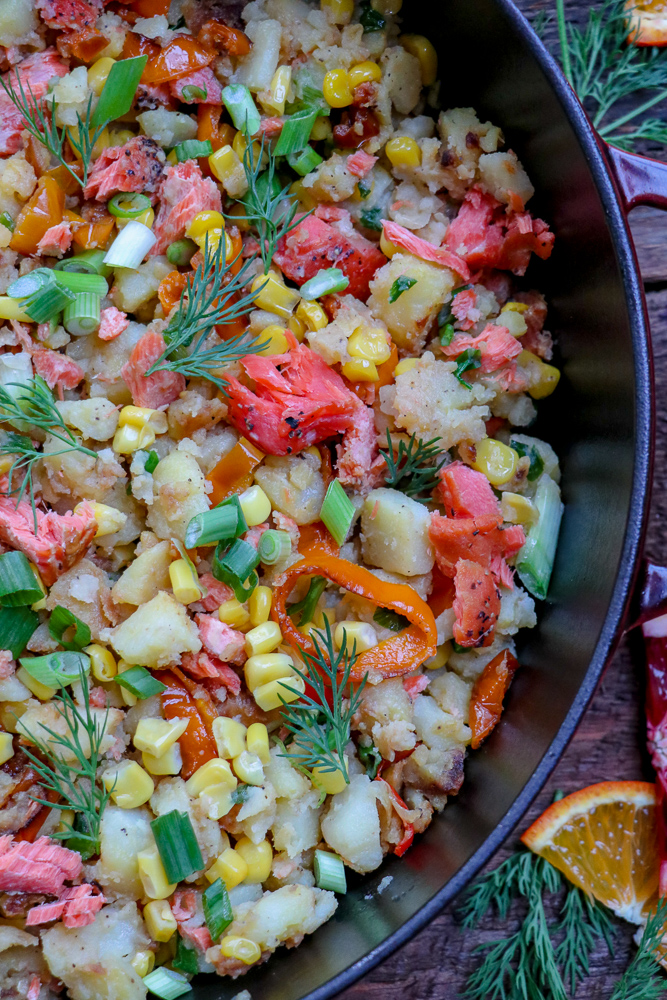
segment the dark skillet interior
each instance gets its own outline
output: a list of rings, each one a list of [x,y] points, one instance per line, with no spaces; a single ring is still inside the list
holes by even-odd
[[[439,5],[403,1],[406,29],[426,34],[439,49],[442,107],[471,106],[504,129],[509,144],[519,154],[538,193],[529,207],[548,221],[558,236],[551,261],[534,263],[527,277],[549,296],[548,328],[557,334],[564,376],[557,392],[541,410],[539,433],[555,446],[561,458],[566,509],[549,602],[541,611],[539,627],[522,646],[522,668],[514,683],[502,722],[482,750],[469,756],[463,790],[401,861],[393,858],[341,898],[336,916],[295,950],[280,949],[267,964],[234,983],[206,976],[195,982],[195,1000],[229,997],[247,987],[255,1000],[321,1000],[338,992],[409,937],[458,891],[507,835],[551,770],[588,701],[616,637],[641,544],[650,464],[650,367],[641,293],[624,223],[595,142],[575,102],[518,12],[507,0],[451,0]],[[374,890],[386,874],[393,878],[381,896]]]

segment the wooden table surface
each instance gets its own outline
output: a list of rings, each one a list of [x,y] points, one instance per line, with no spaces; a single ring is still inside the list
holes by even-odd
[[[502,849],[489,863],[492,869],[518,846],[518,835],[548,806],[557,788],[569,792],[601,780],[652,779],[652,772],[644,744],[643,701],[643,655],[641,637],[624,641],[606,670],[599,687],[575,735],[540,796]],[[409,943],[340,996],[340,1000],[456,1000],[476,962],[471,950],[479,943],[507,935],[507,927],[487,917],[481,930],[463,933],[455,918],[456,905],[451,905]],[[631,215],[631,224],[645,284],[651,324],[656,373],[657,427],[655,476],[646,550],[648,557],[667,562],[667,213],[639,207]],[[594,956],[590,978],[578,987],[576,1000],[607,1000],[633,952],[630,928],[619,924],[614,957],[610,958],[604,945]],[[551,0],[518,0],[518,5],[531,19],[538,10],[553,11]],[[566,2],[567,15],[583,19],[591,5],[586,0]],[[667,150],[656,147],[644,151],[667,161]],[[546,33],[553,38],[553,27]]]

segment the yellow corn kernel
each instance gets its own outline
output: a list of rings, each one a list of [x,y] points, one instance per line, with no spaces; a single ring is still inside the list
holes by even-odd
[[[119,766],[104,772],[102,779],[105,786],[115,804],[122,808],[129,809],[136,808],[146,803],[154,792],[154,782],[148,773],[135,761],[124,761]]]
[[[258,96],[258,100],[267,114],[272,115],[283,115],[285,110],[285,105],[290,87],[291,83],[292,72],[291,67],[284,65],[280,65],[277,69],[273,76],[268,92],[264,92]]]
[[[112,445],[114,451],[118,454],[130,454],[137,450],[144,450],[150,447],[155,441],[155,431],[149,426],[139,429],[133,425],[129,424],[125,426],[119,427],[115,434]]]
[[[510,310],[501,313],[496,322],[507,329],[509,333],[518,338],[522,337],[527,331],[527,324],[522,314],[518,311]]]
[[[286,703],[290,703],[298,699],[305,692],[305,681],[300,677],[295,675],[284,679],[276,679],[255,688],[253,696],[257,705],[264,711],[268,712],[280,707]]]
[[[123,526],[127,519],[127,516],[115,508],[105,504],[94,502],[91,505],[93,509],[94,516],[97,523],[97,528],[95,538],[102,537],[116,532]],[[77,505],[74,509],[75,514],[80,505]]]
[[[395,378],[402,374],[415,368],[418,359],[413,357],[405,358],[400,361],[395,368],[393,374]]]
[[[302,177],[291,185],[289,189],[289,194],[296,197],[301,207],[305,210],[311,210],[318,206],[318,202],[310,190],[304,187]],[[0,319],[4,316],[0,309]],[[0,296],[0,305],[4,301]],[[8,299],[9,302],[16,301]],[[316,121],[322,120],[319,117]]]
[[[133,738],[133,742],[136,749],[147,752],[153,756],[159,758],[163,756],[185,732],[189,723],[188,718],[166,720],[159,718],[141,718],[138,723]]]
[[[154,211],[150,206],[137,216],[136,216],[134,220],[139,222],[151,229],[155,219]],[[123,228],[131,220],[128,218],[116,218],[116,225],[119,230]]]
[[[483,473],[493,486],[499,486],[509,481],[515,473],[519,457],[516,451],[498,440],[488,437],[475,444],[475,460],[472,464],[474,468]]]
[[[437,78],[438,60],[436,51],[432,43],[425,36],[416,34],[405,34],[399,37],[399,42],[406,51],[418,58],[421,68],[422,82],[423,86],[431,86]]]
[[[136,952],[131,964],[136,973],[140,978],[144,978],[153,970],[155,962],[155,953],[149,950]]]
[[[386,236],[383,229],[380,239],[380,247],[382,251],[388,258],[392,258],[397,253],[404,252],[400,247],[389,240]]]
[[[257,687],[274,680],[294,676],[293,661],[289,655],[282,653],[272,653],[251,656],[246,661],[244,668],[246,683],[251,693]]]
[[[294,335],[299,343],[303,342],[307,328],[306,324],[294,313],[287,322],[288,327]]]
[[[213,153],[208,157],[208,161],[211,171],[218,181],[224,183],[231,175],[235,174],[241,163],[240,159],[234,150],[231,145],[225,145]]]
[[[394,16],[398,14],[402,8],[402,4],[403,0],[371,0],[371,7],[380,13],[384,16]]]
[[[152,775],[179,775],[182,767],[182,756],[179,744],[175,742],[160,758],[147,752],[142,752],[142,763],[147,772]]]
[[[329,14],[330,18],[334,24],[343,25],[349,23],[354,11],[354,0],[321,0],[321,9]]]
[[[382,72],[380,67],[375,63],[371,61],[365,61],[355,65],[348,71],[348,79],[349,85],[352,90],[359,85],[366,82],[379,82],[382,77]]]
[[[233,217],[234,224],[242,231],[247,231],[250,229],[250,225],[247,220],[246,206],[241,203],[236,203],[228,210],[228,215]]]
[[[8,296],[0,296],[0,319],[15,319],[22,322],[32,322],[31,317],[20,308],[20,300],[11,298]]]
[[[379,380],[379,376],[376,365],[371,361],[356,358],[351,361],[344,363],[341,367],[342,374],[348,379],[353,382],[363,381],[364,382],[375,382]]]
[[[122,408],[119,414],[119,426],[124,426],[131,425],[139,429],[150,426],[158,433],[165,433],[168,428],[168,424],[166,414],[158,410],[145,407],[141,407],[133,405],[127,405]]]
[[[316,141],[324,141],[332,139],[333,132],[331,124],[327,116],[319,116],[316,120],[311,131],[311,140]]]
[[[172,913],[169,903],[165,900],[153,900],[144,906],[143,917],[150,935],[157,942],[168,942],[177,930],[177,923]]]
[[[266,345],[262,350],[257,353],[266,357],[284,353],[289,350],[288,342],[285,333],[285,329],[277,324],[271,324],[263,329],[259,335],[260,342]]]
[[[124,146],[128,141],[134,137],[134,133],[128,129],[111,129],[109,132],[109,145],[112,147]]]
[[[256,627],[268,621],[271,609],[272,601],[272,590],[268,587],[262,586],[258,586],[248,599],[248,610],[252,626]]]
[[[426,669],[433,670],[439,669],[446,665],[452,650],[451,642],[448,641],[437,647],[437,651],[435,655],[431,657],[424,662],[424,666]]]
[[[3,475],[9,472],[9,470],[14,462],[19,456],[16,454],[8,454],[0,456],[0,475]]]
[[[132,707],[137,704],[137,696],[135,695],[125,688],[121,686],[121,696],[125,705]],[[120,674],[130,669],[133,666],[122,659],[120,659],[117,664],[117,674]]]
[[[316,302],[311,302],[301,301],[296,310],[296,317],[305,324],[306,328],[312,332],[326,327],[329,323],[329,319],[324,309]]]
[[[540,358],[528,351],[524,350],[518,356],[516,360],[522,366],[528,368],[528,373],[532,383],[528,390],[529,395],[535,399],[545,398],[553,393],[560,379],[560,371],[555,367],[544,362]]]
[[[59,815],[60,821],[57,828],[57,832],[68,833],[69,828],[73,826],[76,813],[72,810],[62,810]]]
[[[221,819],[229,813],[235,804],[234,800],[232,796],[233,791],[221,784],[208,786],[200,793],[198,799],[201,804],[204,811],[209,819],[217,821]]]
[[[282,641],[282,636],[279,625],[272,621],[267,621],[260,625],[255,627],[246,633],[245,646],[245,650],[248,657],[264,654],[272,653]]]
[[[327,771],[315,766],[312,770],[313,784],[327,794],[334,795],[343,791],[347,787],[347,783],[341,770],[331,771]]]
[[[235,597],[221,604],[218,610],[219,620],[235,629],[242,629],[250,624],[250,619],[247,609]]]
[[[173,562],[169,565],[169,575],[174,597],[180,604],[187,605],[199,600],[201,596],[201,592],[197,582],[191,565],[184,559],[180,559]]]
[[[363,652],[377,645],[378,641],[376,632],[370,623],[356,621],[342,621],[336,627],[334,633],[334,640],[339,650],[345,646],[350,652],[354,644],[357,653]]]
[[[525,313],[529,308],[528,304],[518,301],[510,300],[504,304],[501,310],[501,314],[508,312],[512,312]]]
[[[232,142],[232,148],[238,157],[240,162],[244,162],[244,157],[248,146],[246,138],[243,132],[239,130],[236,133]],[[266,153],[262,154],[262,147],[260,141],[256,140],[252,142],[253,162],[256,167],[260,162],[260,158],[265,159],[267,155]]]
[[[503,492],[501,500],[501,509],[503,520],[511,523],[518,524],[529,525],[535,523],[538,518],[538,513],[537,509],[529,499],[519,494],[508,492]]]
[[[22,666],[16,670],[15,676],[41,701],[49,701],[58,690],[45,685],[33,678],[31,674]]]
[[[421,163],[421,150],[416,140],[410,137],[404,136],[399,136],[389,140],[386,145],[385,150],[387,156],[394,167],[418,167]]]
[[[257,756],[263,764],[270,763],[269,740],[267,727],[262,723],[253,723],[248,728],[246,739],[249,752]]]
[[[150,899],[161,900],[168,898],[174,891],[177,885],[168,883],[167,876],[162,862],[157,850],[155,848],[137,853],[137,864],[139,876],[141,880],[145,895]]]
[[[273,271],[266,274],[258,275],[252,282],[251,291],[256,294],[255,303],[257,307],[287,318],[291,315],[300,297],[298,293],[291,289],[287,288]]]
[[[202,793],[207,787],[217,785],[224,785],[230,790],[236,789],[238,783],[232,772],[229,762],[220,758],[213,758],[198,768],[186,783],[185,787],[189,795],[196,797]]]
[[[270,843],[265,840],[258,844],[254,844],[248,837],[243,837],[235,844],[235,850],[245,861],[248,867],[248,872],[244,880],[248,884],[263,883],[270,875],[273,853]]]
[[[166,161],[172,165],[177,165],[178,161],[175,150],[173,149],[167,154]]]
[[[231,759],[236,757],[246,749],[246,728],[241,722],[227,717],[222,716],[213,720],[212,730],[220,758]]]
[[[261,950],[258,944],[251,939],[230,935],[228,935],[221,940],[220,945],[221,954],[225,957],[239,961],[247,965],[251,965],[259,961],[261,954]]]
[[[388,360],[391,355],[391,346],[386,332],[380,328],[365,328],[361,327],[352,334],[347,343],[347,350],[351,357],[363,360],[377,364],[381,364]]]
[[[248,873],[248,865],[241,855],[235,849],[227,848],[217,859],[211,867],[204,873],[207,879],[211,884],[220,878],[228,891],[242,882]]]
[[[7,732],[0,732],[0,765],[5,763],[14,756],[14,752],[12,735]]]
[[[262,762],[257,754],[247,751],[243,751],[240,755],[233,759],[233,764],[234,772],[239,779],[246,784],[259,786],[264,782],[264,774]]]
[[[196,214],[190,223],[186,231],[186,236],[193,239],[204,235],[211,230],[225,228],[225,220],[221,213],[214,210],[206,210]]]
[[[323,83],[323,95],[330,107],[337,108],[342,108],[347,107],[352,104],[353,98],[349,83],[347,71],[342,68],[331,70],[325,75]]]
[[[260,486],[254,485],[242,493],[239,497],[239,501],[244,517],[249,527],[257,526],[267,520],[271,512],[271,503],[267,495]]]
[[[87,75],[88,87],[98,96],[100,95],[108,77],[112,67],[115,64],[116,60],[109,57],[103,57],[99,59],[88,68]]]
[[[117,673],[117,666],[115,658],[109,649],[101,645],[94,643],[84,648],[84,652],[91,658],[91,672],[96,680],[102,682],[111,682]]]

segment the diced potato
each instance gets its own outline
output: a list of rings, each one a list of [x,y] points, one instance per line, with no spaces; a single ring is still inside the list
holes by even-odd
[[[276,821],[276,799],[274,790],[270,783],[265,780],[263,786],[250,787],[247,798],[237,816],[237,820],[244,834],[255,844],[261,843],[266,837],[267,832]]]
[[[35,974],[44,982],[50,977],[46,963],[39,947],[39,938],[15,926],[8,925],[0,927],[0,980],[7,996],[18,997],[25,994],[25,988]]]
[[[300,525],[311,523],[318,519],[325,493],[324,482],[320,471],[321,461],[320,455],[309,451],[293,456],[268,456],[263,463],[255,472],[255,480],[262,488],[269,498],[273,508],[291,517]]]
[[[119,412],[116,405],[103,397],[96,398],[57,402],[56,405],[68,427],[73,427],[80,431],[84,437],[99,441],[106,441],[113,437],[118,426]]]
[[[401,114],[409,114],[420,100],[422,85],[420,64],[418,59],[401,47],[397,46],[386,49],[381,58],[381,64],[383,72],[383,78],[395,109]]]
[[[164,540],[138,555],[120,577],[113,587],[111,592],[114,602],[141,605],[151,600],[161,590],[166,590],[170,588],[169,566],[171,562],[170,543]]]
[[[322,808],[319,804],[319,793],[313,789],[304,796],[294,799],[280,799],[277,805],[275,821],[272,828],[273,845],[276,851],[285,851],[291,859],[299,854],[316,846],[320,838],[320,816]]]
[[[372,737],[373,742],[385,759],[393,760],[395,753],[413,749],[416,741],[411,701],[400,678],[385,680],[376,685],[365,685],[359,712],[359,731]]]
[[[278,798],[297,798],[302,796],[312,787],[310,782],[292,766],[286,758],[281,756],[278,748],[273,748],[270,753],[271,758],[270,763],[265,766],[265,775],[267,780],[271,782]]]
[[[136,898],[143,896],[143,886],[139,877],[136,853],[154,846],[154,838],[149,824],[153,818],[146,808],[125,809],[109,804],[104,811],[101,823],[101,849],[100,858],[95,868],[95,877],[104,890],[108,890],[112,895]]]
[[[104,397],[116,404],[124,405],[132,402],[130,391],[121,374],[122,367],[126,363],[133,348],[146,331],[146,327],[139,323],[130,322],[129,326],[117,337],[110,341],[102,341],[94,334],[84,337],[75,338],[67,347],[66,354],[82,367],[86,374],[86,384],[90,397]]]
[[[342,792],[331,797],[328,810],[321,822],[322,834],[324,839],[343,859],[353,869],[362,873],[374,870],[382,862],[382,851],[380,839],[380,824],[377,803],[376,789],[366,774],[358,774],[351,777],[350,783]]]
[[[3,40],[3,45],[9,47],[28,43],[32,40],[31,36],[36,30],[39,22],[36,11],[31,4],[27,3],[23,0],[0,0],[0,36]]]
[[[247,907],[238,907],[244,911],[225,932],[229,935],[240,936],[255,941],[262,950],[274,950],[277,946],[293,937],[313,932],[333,915],[337,907],[336,897],[332,892],[300,885],[289,885],[264,894],[261,899]]]
[[[418,740],[430,747],[443,747],[448,749],[460,743],[467,743],[471,737],[471,732],[466,722],[442,710],[438,705],[435,699],[424,693],[415,699],[413,709],[416,729]]]
[[[127,663],[153,668],[180,662],[180,655],[185,652],[197,652],[202,648],[196,625],[188,616],[185,608],[168,593],[161,591],[152,600],[142,605],[123,623],[109,632],[109,639],[114,649]]]
[[[58,705],[52,702],[30,704],[27,710],[16,723],[17,732],[31,740],[38,739],[50,746],[53,753],[67,761],[73,761],[75,758],[71,751],[55,742],[47,729],[60,736],[72,736],[72,729],[76,729],[83,752],[88,757],[90,753],[90,743],[86,729],[72,719],[67,723],[58,710]],[[121,710],[113,708],[101,709],[91,707],[90,711],[98,729],[103,735],[99,745],[101,754],[106,753],[114,743],[113,733],[124,715]]]
[[[347,169],[347,157],[334,152],[330,157],[309,173],[303,179],[303,185],[313,197],[320,201],[329,202],[338,202],[352,197],[358,178]]]
[[[434,550],[429,538],[430,515],[425,506],[396,490],[381,488],[371,491],[364,502],[361,515],[362,551],[364,560],[371,565],[409,577],[429,572],[434,566]]]
[[[87,70],[85,66],[79,66],[63,77],[59,78],[47,99],[57,103],[56,123],[62,126],[66,125],[77,127],[78,121],[77,115],[84,116],[90,92],[87,79]]]
[[[408,253],[396,253],[386,265],[379,269],[370,284],[371,294],[367,304],[372,312],[383,320],[398,348],[412,349],[420,346],[425,333],[457,281],[453,272],[447,268],[423,261]],[[400,295],[393,303],[389,301],[392,285],[400,277],[412,278],[416,283]]]
[[[246,28],[246,32],[253,44],[250,53],[239,60],[239,67],[236,72],[237,82],[244,84],[255,93],[264,90],[268,90],[277,67],[280,53],[281,35],[281,26],[279,21],[270,19],[251,21]]]
[[[195,458],[186,452],[175,450],[160,461],[153,473],[154,492],[156,499],[147,516],[147,523],[159,538],[165,539],[175,537],[184,542],[186,528],[191,518],[198,513],[208,510],[210,505],[205,490],[205,478]]]
[[[513,151],[482,154],[479,159],[479,170],[481,181],[493,196],[505,204],[512,204],[514,195],[525,205],[534,193],[534,189],[522,165]]]
[[[163,815],[175,809],[187,813],[190,817],[201,852],[206,867],[229,846],[229,840],[217,821],[209,819],[205,811],[205,806],[200,799],[193,799],[189,796],[185,787],[185,781],[179,777],[167,777],[160,782],[150,800],[150,806],[155,815]]]
[[[75,451],[63,451],[62,442],[48,433],[44,446],[44,459],[40,475],[46,499],[54,503],[64,496],[101,502],[103,498],[119,479],[125,480],[125,472],[111,448],[106,448],[99,452],[97,458]]]
[[[146,135],[164,148],[169,148],[181,142],[195,138],[197,133],[197,121],[182,112],[169,111],[164,108],[158,108],[138,114],[137,119]]]
[[[90,560],[84,558],[60,577],[52,587],[46,601],[46,609],[51,611],[58,605],[65,607],[90,627],[93,640],[99,639],[101,630],[115,624],[118,619],[114,611],[109,588],[109,581],[106,573]]]
[[[23,351],[15,354],[5,353],[0,356],[0,384],[11,396],[15,397],[22,392],[18,385],[26,384],[32,376],[32,364],[28,353]]]
[[[444,170],[444,183],[451,196],[459,200],[463,199],[467,189],[477,178],[477,168],[481,153],[494,153],[502,139],[502,131],[488,122],[481,124],[473,108],[454,108],[441,113],[438,122],[438,130],[448,156],[448,165]]]
[[[22,150],[5,159],[0,160],[0,211],[8,213],[12,218],[16,217],[20,208],[33,192],[37,181],[36,175],[32,165],[26,161],[25,154]]]
[[[472,684],[447,669],[443,669],[429,674],[430,682],[428,690],[442,710],[467,723],[469,716],[469,707]]]
[[[111,294],[114,304],[120,309],[129,314],[135,312],[143,304],[147,302],[157,294],[158,288],[163,278],[174,269],[164,256],[157,255],[151,257],[135,269],[123,268],[115,270],[115,279]],[[146,114],[158,114],[157,110]]]

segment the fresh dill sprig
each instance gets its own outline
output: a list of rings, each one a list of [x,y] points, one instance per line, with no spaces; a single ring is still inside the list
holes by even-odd
[[[64,445],[62,449],[45,453],[52,456],[77,451],[97,459],[97,453],[83,446],[65,423],[61,414],[45,381],[39,376],[33,376],[28,383],[9,383],[7,387],[0,385],[0,423],[8,423],[20,430],[34,427],[46,432]],[[32,508],[35,533],[37,532],[37,518],[34,492],[33,473],[35,464],[46,456],[36,448],[30,438],[22,434],[8,433],[0,442],[0,455],[15,457],[8,471],[8,491],[3,495],[15,495],[17,508],[27,490]],[[13,488],[14,477],[22,473],[23,477],[19,487]],[[10,393],[8,387],[13,387],[18,390],[15,396]]]
[[[301,770],[317,768],[323,772],[340,771],[348,784],[349,780],[344,750],[349,741],[351,720],[359,706],[366,676],[355,690],[350,683],[350,674],[358,655],[355,646],[349,654],[344,647],[336,654],[329,621],[325,620],[324,631],[311,636],[316,651],[315,656],[304,651],[305,672],[295,665],[294,670],[313,691],[313,695],[303,694],[297,702],[285,703],[281,714],[286,728],[294,736],[290,745],[297,752],[288,752],[283,755]]]
[[[656,1000],[667,995],[667,985],[659,963],[659,949],[664,935],[667,931],[667,897],[662,897],[648,919],[635,956],[622,977],[617,983],[610,1000]]]
[[[34,798],[35,802],[63,811],[73,811],[76,815],[75,824],[63,822],[64,829],[50,834],[54,838],[73,842],[84,859],[99,853],[101,818],[112,793],[97,784],[97,769],[102,759],[101,746],[105,735],[109,709],[101,721],[90,710],[88,677],[82,664],[79,669],[83,708],[78,707],[69,689],[61,687],[52,700],[58,714],[65,724],[66,731],[63,735],[40,722],[40,727],[51,737],[47,742],[23,726],[22,730],[40,753],[40,758],[28,748],[24,749],[45,791],[55,793],[59,801],[53,802],[48,799]]]
[[[561,920],[554,930],[555,935],[562,933],[562,940],[556,949],[556,959],[572,996],[574,995],[579,981],[588,976],[590,957],[598,943],[602,939],[606,942],[609,954],[613,954],[612,936],[614,927],[608,912],[599,902],[568,883],[569,888],[560,912]]]
[[[429,499],[428,495],[437,485],[439,480],[438,473],[447,457],[438,446],[439,436],[425,443],[413,433],[407,445],[401,439],[395,456],[390,433],[387,429],[388,451],[380,450],[380,454],[384,456],[387,466],[385,482],[388,487],[398,489],[422,503]],[[436,461],[441,454],[440,460]]]

